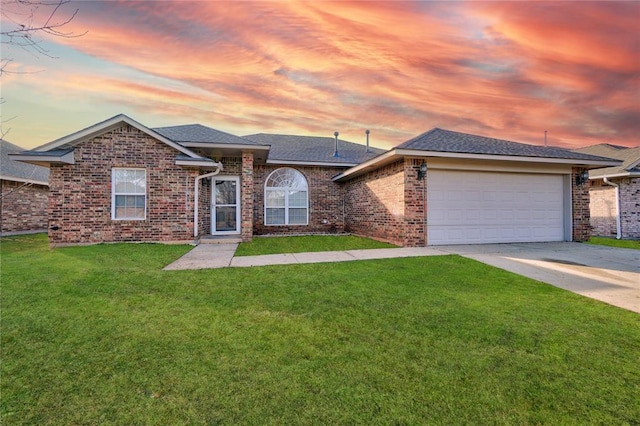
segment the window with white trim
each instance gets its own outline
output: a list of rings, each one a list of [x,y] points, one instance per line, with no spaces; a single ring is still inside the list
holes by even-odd
[[[306,179],[303,174],[296,170],[291,168],[280,168],[271,173],[266,180],[265,185],[265,225],[308,225],[308,187]]]
[[[146,216],[146,170],[142,169],[134,169],[114,168],[112,171],[112,219],[117,220],[144,220]]]

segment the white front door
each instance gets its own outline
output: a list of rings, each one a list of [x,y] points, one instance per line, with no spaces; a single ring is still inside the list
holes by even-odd
[[[239,177],[226,177],[214,176],[212,184],[211,229],[211,233],[216,235],[231,234],[240,234],[240,192]]]

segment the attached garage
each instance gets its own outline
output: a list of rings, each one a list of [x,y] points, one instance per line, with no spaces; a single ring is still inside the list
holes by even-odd
[[[427,181],[427,240],[429,245],[564,241],[571,239],[567,235],[567,222],[570,214],[565,195],[569,191],[568,177],[560,174],[540,174],[445,170],[429,170]]]

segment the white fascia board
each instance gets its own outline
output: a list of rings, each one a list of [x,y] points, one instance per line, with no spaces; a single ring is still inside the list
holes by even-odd
[[[13,160],[31,164],[43,166],[43,165],[47,166],[52,163],[65,164],[75,164],[74,152],[73,150],[68,152],[61,156],[53,155],[36,155],[14,154],[9,154],[9,157]]]
[[[599,175],[591,177],[590,175],[589,179],[592,180],[596,180],[606,178],[611,178],[640,177],[640,173],[628,172],[617,172],[619,173],[615,173]]]
[[[40,181],[29,179],[18,177],[2,175],[0,175],[0,180],[14,181],[17,182],[33,184],[45,186],[49,186],[49,182]]]
[[[630,165],[626,167],[626,170],[631,170],[638,166],[640,163],[640,158],[639,158],[634,162],[630,164]]]
[[[397,150],[393,149],[365,162],[359,164],[332,178],[332,181],[338,181],[342,179],[355,174],[356,175],[368,169],[374,169],[382,165],[390,163],[400,158],[401,156],[397,154]]]
[[[207,161],[201,160],[203,161],[191,160],[176,160],[176,165],[183,166],[199,167],[208,168],[218,168],[221,170],[223,169],[223,165],[219,162]]]
[[[170,140],[140,123],[123,114],[119,114],[109,119],[56,140],[41,146],[34,149],[34,151],[43,152],[49,151],[67,145],[73,145],[107,132],[116,128],[122,123],[124,123],[136,128],[146,134],[191,157],[197,157],[197,155],[185,147]]]
[[[284,160],[267,160],[266,163],[276,165],[289,165],[310,166],[333,167],[341,167],[348,168],[353,167],[357,165],[357,163],[342,163],[320,162],[306,161]]]
[[[557,158],[533,157],[505,155],[483,154],[446,152],[432,151],[410,150],[401,149],[396,151],[398,155],[414,157],[436,157],[449,158],[472,159],[488,160],[511,161],[524,162],[543,163],[566,164],[590,165],[597,166],[618,166],[622,162],[620,161],[569,159]]]
[[[184,142],[182,145],[186,147],[193,148],[204,148],[227,149],[250,150],[263,150],[268,151],[271,146],[248,145],[234,144],[221,144],[202,142]]]

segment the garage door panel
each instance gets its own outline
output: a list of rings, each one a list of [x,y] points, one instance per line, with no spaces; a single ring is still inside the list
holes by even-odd
[[[428,241],[430,245],[482,243],[560,241],[564,240],[564,222],[563,179],[562,175],[545,175],[509,173],[474,172],[430,170],[428,177]]]

